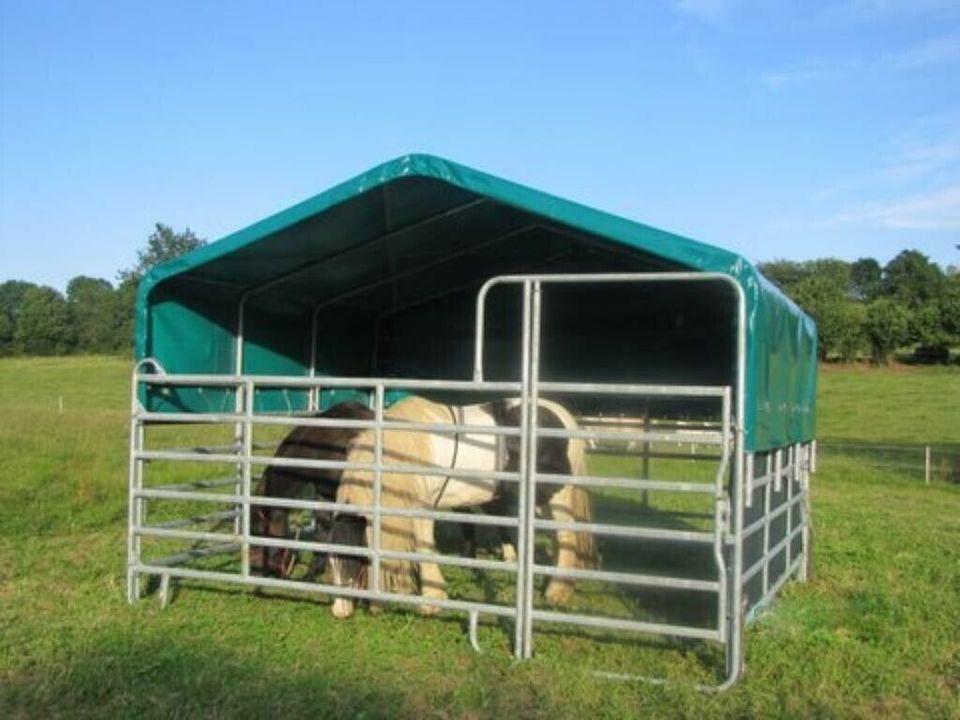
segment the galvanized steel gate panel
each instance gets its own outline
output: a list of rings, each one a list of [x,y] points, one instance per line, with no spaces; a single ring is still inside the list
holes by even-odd
[[[747,615],[764,606],[790,576],[805,577],[809,537],[809,479],[813,458],[813,446],[800,444],[755,456],[744,451],[742,431],[745,346],[744,298],[739,285],[726,275],[706,273],[647,273],[606,275],[521,275],[492,278],[477,295],[474,378],[461,381],[409,379],[217,375],[167,375],[152,361],[139,362],[133,374],[129,489],[128,596],[131,603],[141,595],[141,575],[161,577],[161,602],[167,602],[170,578],[186,578],[308,591],[361,599],[440,607],[469,614],[471,641],[476,645],[476,622],[480,613],[513,619],[515,655],[524,659],[533,653],[533,630],[538,623],[557,623],[717,641],[727,648],[725,688],[741,673],[744,625]],[[560,283],[604,284],[668,281],[729,283],[737,299],[737,375],[731,387],[551,382],[540,379],[541,307],[545,287]],[[541,395],[566,395],[711,398],[719,405],[720,424],[714,429],[696,433],[696,444],[713,446],[720,452],[712,483],[653,480],[648,478],[544,475],[536,471],[537,444],[541,438],[633,439],[644,443],[691,440],[683,430],[657,431],[562,430],[542,428],[536,420]],[[441,432],[471,432],[479,428],[397,422],[384,417],[386,393],[392,390],[415,392],[441,391],[520,397],[520,427],[482,428],[483,434],[520,437],[520,465],[516,472],[485,473],[384,463],[383,432],[398,429]],[[536,483],[560,481],[587,487],[704,494],[712,496],[713,530],[695,531],[590,523],[567,523],[535,517]],[[536,531],[575,530],[601,536],[666,539],[712,547],[716,575],[713,580],[584,569],[561,569],[534,562]],[[710,628],[608,617],[534,607],[534,581],[538,576],[699,591],[717,595],[716,623]],[[488,478],[520,483],[517,516],[469,515],[428,509],[384,507],[381,496],[382,472]],[[517,529],[517,561],[481,559],[381,549],[381,520],[389,515]],[[380,587],[381,560],[431,561],[442,565],[515,573],[515,601],[511,605],[390,593]],[[362,464],[274,457],[255,452],[254,427],[270,425],[288,426],[307,425],[372,429],[376,437],[374,463]],[[374,503],[370,506],[255,496],[252,491],[253,469],[270,465],[307,468],[350,468],[373,473]],[[372,520],[372,548],[251,535],[250,508],[259,505],[300,510],[362,513]],[[254,546],[346,554],[367,558],[372,566],[367,590],[252,575],[249,550]],[[518,382],[484,381],[483,352],[485,298],[493,286],[517,285],[522,293],[521,362]],[[320,388],[358,389],[367,392],[375,412],[374,420],[331,420],[256,413],[257,392],[270,389],[308,391],[316,408]],[[234,393],[234,412],[149,413],[139,404],[139,388],[146,387],[228,388]],[[234,424],[236,443],[229,448],[162,450],[146,448],[146,428],[157,423]],[[152,462],[230,463],[238,470],[233,477],[152,487],[144,483],[147,466]],[[231,507],[205,515],[151,523],[145,515],[148,501],[194,501]],[[143,559],[142,541],[144,537],[190,541],[202,545],[159,559]],[[185,566],[200,557],[239,552],[239,573]],[[189,525],[233,520],[230,533],[189,530]]]

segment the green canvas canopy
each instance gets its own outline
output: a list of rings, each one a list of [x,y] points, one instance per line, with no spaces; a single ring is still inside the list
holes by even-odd
[[[733,278],[746,295],[745,449],[759,451],[815,437],[816,329],[813,321],[737,254],[599,211],[434,156],[408,155],[379,166],[329,190],[149,272],[140,285],[136,311],[136,357],[157,359],[168,373],[306,375],[347,376],[469,378],[472,370],[475,291],[490,277],[512,273],[654,272],[675,271],[718,272]],[[668,282],[633,285],[548,287],[544,292],[542,378],[551,380],[735,385],[736,292],[725,282]],[[517,379],[519,360],[519,300],[517,288],[504,287],[491,292],[486,333],[488,378]],[[141,396],[151,410],[208,410],[229,402],[223,391],[167,391]],[[305,393],[278,393],[257,399],[261,408],[303,410]],[[242,368],[237,361],[238,336],[242,347]]]

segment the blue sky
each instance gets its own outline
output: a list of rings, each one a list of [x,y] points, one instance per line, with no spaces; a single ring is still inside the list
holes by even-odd
[[[113,279],[118,269],[130,266],[156,220],[216,239],[392,157],[413,151],[434,153],[578,201],[741,252],[751,259],[875,256],[884,263],[903,248],[917,248],[945,266],[960,261],[960,3],[955,0],[834,0],[823,3],[733,0],[668,0],[644,2],[282,2],[57,2],[0,0],[0,279],[21,278],[62,288],[79,273]]]

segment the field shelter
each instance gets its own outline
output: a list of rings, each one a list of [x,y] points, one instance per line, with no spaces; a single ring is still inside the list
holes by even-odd
[[[268,500],[253,493],[259,476],[270,465],[309,466],[309,461],[272,459],[278,440],[295,425],[316,422],[316,413],[348,399],[373,408],[376,417],[362,425],[382,437],[391,404],[412,394],[461,405],[513,397],[524,410],[518,427],[502,431],[527,449],[525,461],[499,479],[516,484],[520,502],[506,515],[419,509],[445,527],[504,528],[516,538],[517,557],[501,556],[487,547],[471,558],[443,544],[436,559],[455,581],[442,609],[467,616],[471,641],[476,645],[478,624],[500,619],[508,628],[517,657],[531,657],[540,630],[704,642],[722,657],[715,685],[726,688],[741,675],[745,625],[789,579],[806,577],[810,548],[810,476],[815,463],[816,326],[740,255],[565,200],[434,156],[408,155],[382,165],[200,249],[155,268],[141,282],[136,309],[136,363],[132,386],[128,592],[131,603],[145,591],[144,578],[158,582],[165,603],[172,582],[225,583],[330,596],[345,592],[317,578],[262,576],[250,569],[250,549],[266,546],[302,553],[357,552],[310,532],[310,514],[339,507],[314,497],[286,498],[283,507],[307,517],[302,528],[281,539],[251,533],[251,507]],[[590,471],[564,480],[590,489],[595,516],[576,530],[592,533],[601,551],[596,567],[565,571],[552,565],[544,542],[564,524],[537,514],[533,503],[538,483],[561,481],[539,473],[532,450],[547,437],[577,438],[587,443]],[[540,598],[539,586],[560,572],[578,583],[570,606],[548,606]],[[540,399],[558,401],[578,418],[577,430],[547,429],[538,423]],[[372,572],[369,588],[351,591],[351,597],[390,604],[423,605],[422,597],[380,589]],[[392,510],[381,505],[355,509],[376,524]],[[361,552],[375,568],[385,555],[373,546]],[[377,481],[390,467],[381,459],[373,470]],[[468,432],[453,417],[447,433]]]

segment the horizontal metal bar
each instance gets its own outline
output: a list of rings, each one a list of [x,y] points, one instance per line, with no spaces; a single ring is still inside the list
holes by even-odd
[[[136,374],[135,381],[150,385],[199,387],[208,386],[243,386],[250,382],[259,387],[298,389],[323,388],[374,388],[380,384],[389,389],[412,389],[512,393],[520,393],[521,387],[520,382],[504,381],[484,381],[440,380],[408,378],[393,378],[304,376],[186,374],[151,375]]]
[[[372,557],[372,551],[364,547],[358,546],[295,540],[287,538],[273,538],[251,535],[249,541],[250,545],[329,553],[364,557]],[[234,543],[242,543],[242,536],[235,534],[216,533],[195,531],[187,531],[176,529],[165,529],[152,526],[136,526],[131,529],[136,535],[172,539],[212,542],[224,541]]]
[[[387,559],[408,560],[416,562],[434,563],[471,569],[496,571],[517,572],[517,562],[478,559],[434,553],[426,553],[395,551],[381,550],[380,557]]]
[[[235,476],[227,477],[183,483],[172,484],[160,486],[156,486],[157,489],[163,489],[172,491],[207,488],[221,487],[231,485],[240,485],[241,481]]]
[[[475,602],[435,598],[416,595],[405,595],[385,592],[375,593],[371,591],[323,584],[256,576],[245,578],[238,574],[176,567],[166,567],[140,563],[132,568],[138,573],[198,580],[203,580],[287,590],[297,590],[311,593],[420,606],[427,605],[455,611],[474,612],[510,618],[515,617],[515,607]]]
[[[242,545],[238,543],[225,543],[221,544],[196,548],[158,559],[153,559],[148,562],[154,565],[175,565],[185,563],[192,560],[213,555],[237,552],[241,550]]]
[[[388,506],[383,506],[380,511],[382,515],[386,516],[430,519],[436,521],[466,524],[514,528],[518,526],[518,519],[514,517],[471,513],[465,512],[450,512],[424,508],[404,508]]]
[[[233,464],[242,459],[242,455],[232,454],[200,453],[191,451],[167,450],[142,450],[133,452],[133,460],[159,460],[182,461],[193,461],[203,463],[212,463]]]
[[[597,476],[577,476],[549,473],[537,473],[537,483],[569,485],[588,487],[627,489],[685,493],[713,494],[717,491],[714,483],[701,483],[617,477]]]
[[[256,465],[310,469],[331,469],[350,470],[362,472],[374,472],[378,467],[373,463],[366,463],[298,458],[292,458],[251,455],[248,459],[244,456],[224,455],[171,451],[143,450],[133,453],[134,459],[169,461],[189,461],[194,462],[225,463],[249,462]],[[386,464],[380,467],[382,472],[395,474],[440,476],[461,479],[519,482],[519,472],[490,471],[403,464]]]
[[[578,424],[585,427],[590,426],[621,426],[625,427],[687,429],[694,431],[702,430],[706,431],[720,429],[723,423],[713,421],[701,421],[669,420],[661,418],[652,418],[648,419],[633,417],[603,416],[579,416],[577,420]]]
[[[565,522],[538,519],[533,522],[536,530],[568,530],[578,532],[587,532],[592,534],[644,539],[693,542],[713,544],[715,539],[714,533],[650,528],[640,528],[628,526],[591,523]]]
[[[260,387],[300,389],[317,387],[332,388],[372,388],[381,385],[388,389],[409,389],[520,393],[522,383],[511,381],[436,380],[431,379],[313,376],[179,374],[161,375],[137,374],[136,381],[151,385],[176,386],[243,386],[249,381]],[[721,398],[729,388],[725,386],[664,385],[656,384],[543,382],[539,386],[542,392],[569,394],[618,394],[663,397],[712,397]]]
[[[195,502],[210,502],[236,505],[244,502],[243,495],[220,493],[210,493],[176,489],[179,486],[161,486],[136,489],[132,491],[134,498],[177,500]],[[280,498],[269,498],[271,505],[275,499],[277,507],[285,507]],[[307,501],[295,501],[299,502],[309,502]],[[267,503],[255,503],[259,504],[269,504]],[[313,509],[312,507],[302,509]]]
[[[725,386],[706,386],[670,385],[609,383],[541,382],[538,386],[540,391],[546,393],[579,394],[617,394],[662,397],[710,397],[721,398],[730,389]]]
[[[681,431],[665,433],[639,431],[609,431],[574,429],[537,428],[537,435],[541,437],[569,439],[570,438],[577,438],[589,440],[612,440],[646,442],[667,442],[694,443],[704,445],[723,445],[723,433],[712,433],[708,435],[698,435],[695,439],[687,438]]]
[[[512,426],[480,425],[472,425],[449,423],[421,423],[386,419],[382,424],[384,431],[398,431],[501,436],[520,436],[521,432],[520,428]],[[376,430],[377,424],[375,420],[351,420],[320,418],[292,418],[281,416],[272,416],[254,415],[251,419],[255,425],[287,425],[309,427],[323,427]]]
[[[762,557],[746,570],[741,577],[741,584],[747,584],[753,577],[755,575],[762,570],[768,559],[767,555]]]
[[[251,495],[248,502],[252,506],[314,511],[319,510],[328,510],[334,512],[344,512],[358,514],[368,514],[373,512],[373,506],[358,505],[319,500],[306,500],[268,496]],[[180,491],[172,490],[162,488],[144,488],[134,491],[134,497],[140,497],[150,499],[159,499],[229,504],[233,505],[244,504],[248,501],[241,495],[234,495]]]
[[[383,506],[380,510],[381,515],[388,517],[403,517],[431,519],[435,521],[487,526],[514,528],[519,525],[516,517],[463,512],[445,511],[427,508]],[[260,507],[279,508],[314,511],[321,510],[358,514],[370,514],[374,512],[373,506],[342,503],[320,500],[306,500],[252,495],[249,500],[250,505]],[[230,504],[242,504],[246,502],[242,495],[233,495],[171,491],[161,488],[144,488],[135,492],[135,497]]]
[[[257,414],[249,416],[243,413],[176,413],[140,412],[135,416],[143,422],[199,424],[211,424],[215,423],[230,424],[250,421],[255,425],[260,425],[372,430],[377,428],[376,420],[339,419]],[[384,431],[401,431],[502,436],[517,436],[521,434],[520,428],[511,426],[481,425],[467,425],[447,423],[421,423],[387,420],[383,424]],[[216,448],[194,448],[195,452],[213,450],[229,450],[232,446],[220,446]],[[275,444],[258,444],[254,446],[271,447]]]
[[[210,413],[154,412],[140,411],[134,414],[135,419],[144,423],[167,424],[225,424],[243,421],[246,416],[242,413],[232,413],[226,412]],[[225,451],[233,446],[221,446]]]
[[[239,515],[236,509],[178,519],[155,523],[151,527],[170,529],[211,522],[215,522],[234,519]]]
[[[753,484],[753,489],[755,490],[761,488],[770,483],[775,482],[776,478],[776,471],[772,471],[754,479]],[[783,463],[781,466],[781,479],[788,482],[792,480],[791,476],[793,472],[794,466],[793,462],[789,464]]]
[[[676,625],[636,621],[625,619],[617,619],[534,609],[532,616],[533,620],[576,625],[590,627],[628,631],[661,635],[692,638],[696,639],[722,641],[721,635],[717,630]]]
[[[721,454],[696,452],[688,453],[683,452],[649,451],[640,449],[630,450],[593,447],[586,450],[587,456],[610,456],[635,459],[647,458],[652,459],[670,459],[694,461],[708,461],[719,462],[722,458]],[[690,446],[697,443],[690,442]]]
[[[583,580],[589,580],[639,586],[670,588],[683,590],[717,592],[720,586],[719,581],[713,581],[619,572],[594,570],[575,568],[563,568],[555,566],[534,565],[533,569],[536,574],[552,577],[562,577]]]

